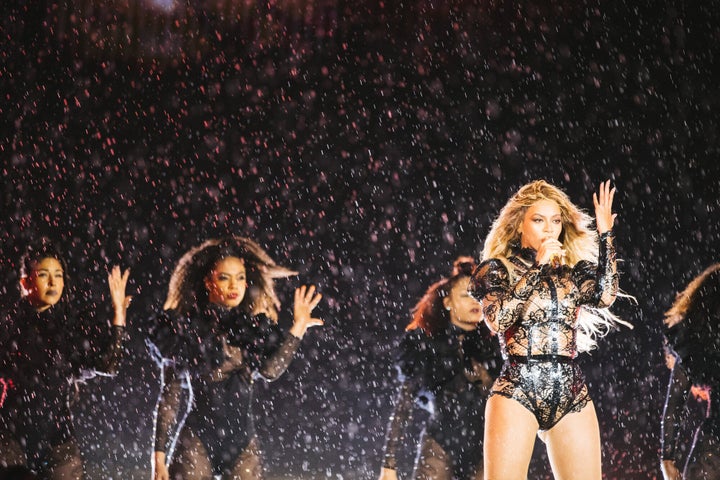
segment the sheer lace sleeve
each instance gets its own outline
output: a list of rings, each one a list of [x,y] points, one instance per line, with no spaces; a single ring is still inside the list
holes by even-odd
[[[414,397],[410,383],[408,380],[402,382],[396,396],[393,412],[389,420],[385,439],[383,467],[389,469],[397,469],[396,457],[398,447],[404,439],[404,434],[406,427],[411,420]]]
[[[180,417],[180,413],[182,394],[184,388],[189,388],[187,381],[187,376],[185,372],[179,372],[170,364],[166,364],[163,369],[163,382],[158,403],[157,413],[154,451],[167,452],[171,449],[171,444],[174,437],[172,432],[177,430],[177,422]]]
[[[497,259],[490,259],[481,263],[476,268],[471,277],[468,287],[468,293],[478,301],[482,301],[488,294],[494,295],[506,292],[509,287],[509,273],[503,262]]]
[[[507,268],[498,260],[494,260],[495,264],[490,264],[484,274],[479,265],[477,274],[484,275],[476,280],[474,274],[472,284],[478,283],[482,284],[497,285],[487,290],[487,294],[482,301],[486,324],[495,332],[502,333],[516,322],[526,302],[536,288],[540,281],[541,268],[537,265],[532,265],[518,280],[513,287],[509,285]]]
[[[615,242],[613,232],[609,231],[600,236],[600,248],[597,266],[585,261],[578,262],[574,269],[575,282],[580,292],[580,303],[587,304],[601,308],[609,307],[614,301],[617,295],[619,281],[617,272]]]
[[[678,432],[681,426],[684,414],[684,408],[690,391],[691,383],[683,367],[677,362],[671,373],[668,386],[661,427],[661,454],[663,460],[678,460],[675,456],[678,437]]]

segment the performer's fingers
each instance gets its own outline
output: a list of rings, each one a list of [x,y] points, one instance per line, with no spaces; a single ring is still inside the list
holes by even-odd
[[[315,287],[314,285],[310,285],[307,289],[305,293],[305,298],[306,302],[309,302],[312,298],[315,292]]]
[[[312,309],[313,309],[318,305],[322,298],[322,294],[318,293],[317,293],[311,300],[309,304],[311,310]]]

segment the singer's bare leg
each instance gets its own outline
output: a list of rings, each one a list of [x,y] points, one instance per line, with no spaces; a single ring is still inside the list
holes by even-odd
[[[593,403],[589,402],[581,411],[567,414],[553,427],[546,432],[544,436],[551,465],[556,480],[567,480],[578,479],[601,480],[601,450],[599,426]]]
[[[516,401],[499,395],[493,395],[487,400],[484,441],[484,457],[485,461],[484,476],[485,480],[525,480],[534,448],[536,434],[538,430],[538,424],[532,413]]]

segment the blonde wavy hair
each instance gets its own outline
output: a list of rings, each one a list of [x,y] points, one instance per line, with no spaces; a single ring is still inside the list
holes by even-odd
[[[524,219],[525,214],[530,207],[540,200],[550,200],[557,204],[561,213],[563,227],[560,239],[566,252],[565,261],[571,267],[581,260],[586,260],[597,262],[598,250],[598,232],[592,228],[593,218],[575,205],[563,191],[543,180],[536,180],[520,188],[510,199],[500,212],[493,224],[484,244],[483,259],[497,258],[505,262],[512,254],[513,249],[520,244],[520,227]]]
[[[493,223],[484,243],[483,250],[483,260],[495,258],[501,261],[507,266],[511,283],[514,283],[513,268],[508,260],[520,246],[520,228],[528,209],[538,201],[547,200],[554,202],[560,209],[563,228],[559,238],[566,253],[564,259],[565,263],[571,267],[583,260],[597,263],[599,251],[599,236],[596,229],[592,228],[593,218],[573,203],[564,191],[544,180],[536,180],[521,187],[509,200]],[[577,314],[578,319],[577,346],[579,352],[586,352],[596,347],[596,339],[605,335],[618,323],[632,328],[632,325],[620,319],[610,312],[608,308],[597,308],[584,305],[579,310]],[[630,296],[618,291],[618,296],[628,297]]]
[[[682,292],[678,293],[675,300],[670,308],[665,312],[663,321],[666,327],[669,328],[674,326],[682,321],[695,300],[699,288],[710,275],[720,270],[720,263],[715,263],[707,268],[700,274],[692,280]]]

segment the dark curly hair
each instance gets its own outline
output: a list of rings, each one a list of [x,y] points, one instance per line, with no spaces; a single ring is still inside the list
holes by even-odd
[[[262,311],[272,318],[276,318],[279,301],[274,290],[274,279],[287,277],[298,273],[276,264],[258,244],[248,238],[237,236],[231,236],[218,239],[210,239],[186,252],[180,259],[171,277],[164,309],[174,310],[180,314],[185,314],[197,308],[202,308],[208,304],[208,295],[204,280],[218,261],[230,257],[237,257],[244,261],[247,277],[248,289],[239,308],[251,313]]]

